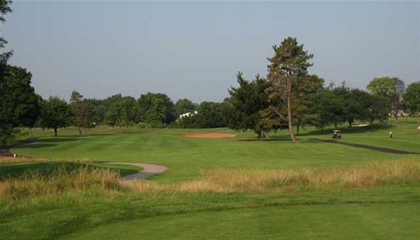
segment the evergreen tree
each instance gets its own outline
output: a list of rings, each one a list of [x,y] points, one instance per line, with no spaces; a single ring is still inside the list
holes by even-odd
[[[308,61],[314,57],[303,50],[303,45],[299,45],[296,38],[287,37],[279,46],[273,46],[274,56],[268,59],[270,63],[268,66],[268,74],[267,79],[272,82],[272,86],[268,90],[270,94],[268,97],[278,104],[275,111],[280,118],[287,121],[290,136],[293,143],[297,142],[293,130],[293,118],[294,114],[293,109],[294,102],[297,101],[298,96],[302,90],[301,85],[307,76],[307,68],[314,65]]]

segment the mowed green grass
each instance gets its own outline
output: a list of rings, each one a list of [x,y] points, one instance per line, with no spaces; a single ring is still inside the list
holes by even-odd
[[[420,152],[420,129],[417,128],[417,119],[413,118],[406,119],[404,118],[399,118],[399,120],[389,119],[389,126],[383,126],[380,128],[375,128],[371,130],[369,126],[361,127],[357,127],[350,129],[346,126],[340,128],[343,133],[343,137],[342,141],[351,142],[370,145],[380,147],[403,150],[407,151]],[[389,133],[391,130],[393,133],[393,139],[389,138]]]
[[[128,221],[102,226],[86,232],[73,234],[62,239],[129,239],[138,236],[142,239],[197,239],[324,239],[378,239],[418,239],[418,231],[419,221],[416,215],[420,214],[419,205],[415,203],[399,204],[380,203],[378,204],[357,204],[347,205],[335,204],[327,207],[323,205],[310,205],[282,206],[221,211],[213,211],[206,213],[193,213],[174,216],[162,216]]]
[[[3,239],[368,239],[418,239],[420,186],[395,186],[362,190],[314,192],[303,192],[296,194],[252,194],[236,193],[226,194],[204,193],[189,194],[183,193],[139,194],[131,193],[112,195],[89,192],[74,194],[65,194],[59,197],[49,196],[33,199],[27,205],[16,208],[0,208],[0,229]]]
[[[311,134],[310,129],[299,137],[299,144],[291,144],[286,130],[270,134],[271,139],[263,141],[256,141],[253,132],[235,132],[224,129],[206,130],[215,132],[236,133],[238,137],[222,139],[195,139],[181,136],[189,131],[198,132],[202,130],[193,130],[163,129],[146,131],[133,128],[121,134],[116,130],[101,128],[92,130],[90,136],[79,137],[74,128],[59,131],[60,137],[42,137],[35,142],[16,146],[13,150],[20,155],[72,160],[77,159],[88,159],[94,161],[105,161],[138,162],[160,164],[168,167],[168,172],[155,178],[158,180],[181,181],[200,178],[200,171],[204,169],[233,167],[254,168],[294,168],[324,166],[334,164],[348,164],[360,161],[379,160],[390,160],[399,158],[401,156],[327,143],[323,143],[311,140],[313,138],[329,139],[330,135],[327,129],[324,134]],[[397,136],[391,141],[388,137],[387,129],[373,131],[355,128],[353,133],[343,134],[343,141],[373,143],[400,149],[415,150],[420,148],[420,134],[414,135],[405,134],[404,137]]]
[[[420,222],[420,184],[408,185],[393,185],[362,189],[334,189],[314,191],[303,189],[297,192],[283,193],[213,193],[209,192],[189,193],[176,192],[138,193],[125,190],[116,192],[100,192],[90,191],[48,196],[40,196],[14,202],[0,197],[0,229],[2,239],[359,239],[418,239]],[[400,159],[420,160],[420,155],[404,156],[316,141],[312,138],[330,139],[329,129],[323,133],[311,128],[302,131],[298,144],[291,144],[285,130],[270,134],[270,140],[256,142],[253,133],[234,132],[226,129],[194,130],[161,129],[157,130],[126,129],[122,135],[116,130],[100,127],[91,131],[91,136],[78,137],[74,128],[59,131],[60,137],[40,137],[37,142],[18,145],[12,149],[20,155],[72,160],[82,159],[110,161],[154,163],[168,166],[168,172],[145,181],[177,183],[200,178],[200,171],[215,168],[259,168],[272,169],[309,168],[336,165],[345,166],[353,163],[380,160],[388,161]],[[372,129],[366,127],[349,129],[343,128],[343,141],[367,144],[403,150],[420,151],[419,133],[414,122],[392,122],[395,138],[389,140],[387,127]],[[215,132],[236,133],[238,137],[225,139],[192,139],[181,136],[189,132]],[[40,136],[40,131],[34,131],[35,135]]]

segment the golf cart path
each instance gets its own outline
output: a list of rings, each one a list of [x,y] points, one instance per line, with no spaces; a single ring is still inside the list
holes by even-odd
[[[323,140],[315,138],[309,140],[331,143],[345,145],[354,147],[367,149],[385,153],[398,154],[420,154],[419,152],[415,152],[400,150],[374,146],[362,144],[353,143],[338,141],[340,140]]]
[[[140,167],[143,169],[140,172],[122,177],[121,180],[125,181],[132,180],[145,179],[152,176],[165,172],[167,169],[167,167],[159,165],[142,163],[130,163],[116,162],[112,162],[106,164],[110,164],[127,165],[138,166],[136,167]]]

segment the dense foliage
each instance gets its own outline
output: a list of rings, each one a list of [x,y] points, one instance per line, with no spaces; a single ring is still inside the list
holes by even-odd
[[[264,118],[264,111],[271,105],[266,90],[272,83],[257,76],[256,76],[255,80],[247,81],[243,78],[243,75],[240,71],[237,75],[238,88],[231,87],[229,91],[231,98],[231,111],[227,112],[229,119],[228,124],[229,128],[239,130],[246,130],[250,129],[254,131],[260,140],[264,136],[264,132],[275,128],[276,123],[275,120],[268,120],[268,118]]]

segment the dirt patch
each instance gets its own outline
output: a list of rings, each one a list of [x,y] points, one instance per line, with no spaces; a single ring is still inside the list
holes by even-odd
[[[235,134],[216,133],[215,133],[191,133],[187,134],[183,134],[182,136],[192,138],[210,139],[230,138],[232,138],[236,136]]]

